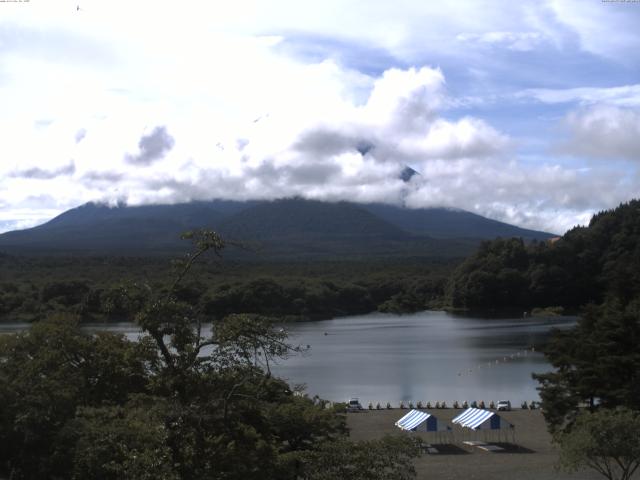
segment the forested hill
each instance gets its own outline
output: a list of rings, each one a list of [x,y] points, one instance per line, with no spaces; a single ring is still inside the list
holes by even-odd
[[[455,307],[474,309],[520,307],[524,308],[554,306],[575,308],[590,303],[601,303],[610,296],[625,304],[640,295],[640,200],[633,200],[614,209],[596,214],[587,227],[573,228],[557,241],[537,242],[527,245],[518,239],[498,240],[483,243],[478,251],[463,262],[452,275],[448,289],[449,302]]]
[[[180,233],[195,228],[205,228],[218,231],[228,238],[247,243],[264,255],[276,258],[333,258],[343,256],[392,256],[464,257],[476,248],[480,240],[516,236],[527,240],[551,238],[551,234],[524,229],[459,210],[441,209],[413,209],[377,204],[366,205],[349,202],[323,202],[292,198],[273,201],[257,201],[241,202],[220,200],[173,205],[157,205],[132,207],[122,206],[112,207],[90,203],[68,211],[38,227],[0,234],[0,251],[11,253],[74,253],[136,255],[152,253],[174,253],[183,251],[184,245],[179,239]]]

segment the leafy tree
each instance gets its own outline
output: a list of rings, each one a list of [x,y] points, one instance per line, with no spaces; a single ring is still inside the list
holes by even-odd
[[[554,242],[534,242],[528,246],[518,239],[500,239],[483,243],[477,251],[456,268],[449,281],[448,297],[452,306],[460,308],[494,308],[517,307],[522,308],[556,306],[579,308],[590,303],[598,304],[611,297],[619,299],[624,304],[629,303],[640,294],[640,200],[634,200],[613,210],[598,213],[592,218],[588,227],[576,227]]]
[[[637,345],[640,340],[640,301],[624,307],[618,302],[611,301],[602,306],[589,308],[575,328],[556,332],[545,349],[545,355],[555,369],[554,372],[533,375],[539,382],[544,415],[552,432],[562,430],[571,425],[583,404],[587,404],[592,410],[598,405],[604,408],[613,408],[621,406],[637,409],[640,404],[640,352]]]
[[[357,442],[352,442],[345,440],[321,444],[318,449],[306,452],[302,456],[302,471],[301,478],[305,480],[407,480],[416,477],[412,459],[420,455],[420,446],[415,439],[407,437],[387,436],[380,440]]]
[[[614,410],[600,409],[594,413],[583,412],[578,416],[571,430],[558,436],[557,441],[560,447],[560,466],[571,473],[586,467],[594,470],[610,480],[629,480],[640,465],[640,413],[626,409]]]
[[[46,478],[64,469],[64,461],[59,462],[55,452],[58,435],[67,422],[75,416],[77,408],[85,406],[113,405],[121,403],[132,393],[142,393],[147,391],[147,367],[155,362],[155,351],[147,341],[129,342],[123,336],[106,333],[91,335],[79,331],[77,318],[59,315],[38,323],[26,332],[0,337],[0,458],[0,464],[15,478]]]
[[[63,449],[67,444],[72,446],[73,457],[69,459],[72,463],[71,472],[71,479],[81,479],[94,478],[120,480],[176,480],[180,478],[174,467],[171,452],[167,445],[167,431],[164,420],[164,403],[161,399],[153,398],[137,397],[123,406],[82,407],[78,410],[75,417],[61,432],[58,442]],[[59,454],[65,455],[66,451]]]

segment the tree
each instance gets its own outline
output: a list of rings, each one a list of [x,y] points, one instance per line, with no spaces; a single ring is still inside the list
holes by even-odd
[[[581,412],[571,430],[558,436],[557,441],[560,447],[560,466],[571,473],[585,467],[595,470],[605,477],[610,480],[629,480],[640,465],[640,413],[625,409],[613,410],[603,409],[593,412]]]
[[[419,440],[413,438],[396,436],[387,436],[380,440],[357,442],[352,442],[345,440],[323,443],[315,450],[306,452],[301,456],[303,465],[301,477],[304,480],[406,480],[416,477],[412,459],[420,455],[420,447]]]
[[[543,410],[550,432],[561,431],[571,425],[584,403],[593,411],[597,405],[606,408],[615,408],[620,406],[637,409],[640,404],[640,351],[638,347],[640,340],[640,301],[624,307],[618,302],[611,301],[599,307],[589,307],[574,329],[555,332],[544,353],[556,371],[543,374],[533,374],[540,383],[539,388]]]
[[[66,425],[59,437],[59,451],[71,445],[72,458],[70,471],[72,479],[135,480],[176,480],[180,478],[174,466],[171,451],[167,445],[167,430],[164,423],[166,403],[161,399],[144,396],[137,396],[123,406],[81,407],[73,420]],[[59,455],[69,455],[63,451]]]
[[[64,476],[67,466],[67,458],[61,458],[56,449],[59,434],[68,422],[73,419],[78,408],[105,405],[116,405],[124,402],[130,394],[147,392],[148,368],[156,359],[155,349],[148,341],[128,342],[124,336],[105,333],[91,335],[79,330],[77,316],[57,315],[33,325],[30,330],[13,335],[0,336],[0,450],[0,474],[3,467],[12,478],[47,478],[57,475]]]

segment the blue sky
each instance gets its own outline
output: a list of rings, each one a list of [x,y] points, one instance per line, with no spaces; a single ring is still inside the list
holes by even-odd
[[[640,34],[640,2],[556,0],[512,2],[459,0],[450,2],[326,0],[322,2],[237,0],[232,3],[74,0],[32,0],[26,3],[0,3],[0,122],[0,231],[29,227],[84,202],[168,203],[215,198],[274,198],[291,195],[328,200],[380,201],[416,207],[441,206],[464,209],[517,225],[560,233],[589,219],[594,212],[640,196]],[[421,173],[406,184],[397,177],[407,164]],[[363,155],[361,144],[372,146]]]

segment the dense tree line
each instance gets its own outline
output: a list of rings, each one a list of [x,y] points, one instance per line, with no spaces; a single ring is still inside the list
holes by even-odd
[[[466,259],[452,274],[448,287],[448,301],[453,307],[466,309],[505,308],[515,307],[522,308],[560,306],[576,309],[590,303],[601,303],[608,298],[616,298],[625,303],[640,295],[640,201],[634,200],[613,210],[602,212],[594,216],[588,227],[576,227],[554,241],[525,243],[520,239],[500,239],[483,243],[475,254]]]
[[[197,279],[185,281],[175,293],[178,298],[213,316],[223,316],[230,313],[257,313],[296,320],[319,319],[376,311],[395,312],[409,312],[441,307],[444,303],[445,286],[453,264],[448,262],[407,261],[401,262],[381,262],[295,263],[291,264],[273,263],[256,264],[237,262],[229,265],[206,262],[196,267]],[[129,321],[150,288],[164,288],[156,280],[172,273],[169,260],[155,258],[131,259],[130,267],[126,268],[126,261],[112,258],[97,259],[16,258],[7,257],[0,259],[1,267],[6,274],[0,282],[0,321],[31,321],[56,312],[72,313],[85,321]]]

